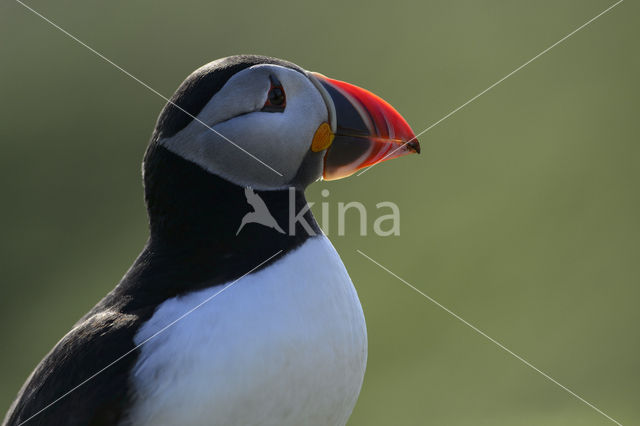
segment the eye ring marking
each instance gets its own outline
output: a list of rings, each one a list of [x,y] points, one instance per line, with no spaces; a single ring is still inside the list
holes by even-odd
[[[265,103],[261,111],[266,112],[284,112],[286,105],[286,95],[283,87],[279,80],[273,76],[270,76],[271,84]]]

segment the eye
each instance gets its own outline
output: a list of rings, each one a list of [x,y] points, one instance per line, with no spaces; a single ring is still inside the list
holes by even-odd
[[[261,111],[268,112],[283,112],[286,106],[286,97],[284,89],[281,84],[276,78],[272,76],[271,79],[271,86],[268,93],[266,101]]]
[[[284,104],[285,102],[285,95],[283,90],[282,87],[273,87],[270,91],[268,97],[268,102],[272,105],[276,106],[280,106]]]

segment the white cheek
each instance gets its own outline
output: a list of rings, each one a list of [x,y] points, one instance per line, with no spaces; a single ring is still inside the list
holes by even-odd
[[[259,110],[263,105],[265,100],[263,95],[269,89],[270,83],[267,77],[259,78],[247,78],[247,75],[235,75],[214,97],[202,110],[198,115],[198,118],[205,123],[212,125],[234,118],[243,114]]]
[[[284,113],[257,112],[238,117],[218,125],[214,128],[283,175],[280,181],[284,183],[291,181],[297,173],[300,166],[311,145],[313,136],[318,126],[327,119],[326,109],[320,96],[312,92],[295,98],[287,103]],[[253,180],[252,184],[263,181],[273,182],[273,178],[280,178],[276,174],[240,150],[233,152],[222,152],[217,145],[215,149],[216,168],[223,170],[227,173],[236,175],[240,171],[246,172]],[[223,164],[219,161],[221,155],[227,158]],[[206,156],[213,159],[211,155]]]
[[[327,107],[319,92],[306,77],[293,70],[280,70],[279,76],[287,96],[287,104],[284,112],[247,112],[248,103],[265,102],[261,99],[256,100],[255,93],[263,93],[266,89],[256,82],[250,87],[235,88],[234,96],[228,94],[229,101],[222,101],[222,96],[205,107],[198,118],[207,123],[213,123],[231,110],[236,116],[231,118],[227,115],[222,122],[213,125],[211,130],[198,121],[191,122],[186,128],[170,139],[161,141],[169,150],[197,164],[206,170],[237,184],[262,189],[272,189],[285,187],[295,177],[302,162],[309,150],[316,130],[321,123],[328,120]],[[237,94],[253,93],[252,99],[245,99]],[[262,106],[251,105],[251,109],[258,109]],[[219,95],[227,95],[221,91]]]

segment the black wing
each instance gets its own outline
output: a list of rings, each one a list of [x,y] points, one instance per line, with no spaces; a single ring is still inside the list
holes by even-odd
[[[131,353],[68,394],[67,393],[120,357],[134,348],[133,338],[139,324],[139,318],[135,315],[128,315],[111,311],[102,311],[86,317],[71,330],[51,351],[36,368],[22,388],[3,422],[4,426],[16,426],[28,420],[26,426],[39,425],[116,425],[123,417],[130,403],[129,373],[137,357],[137,350]]]

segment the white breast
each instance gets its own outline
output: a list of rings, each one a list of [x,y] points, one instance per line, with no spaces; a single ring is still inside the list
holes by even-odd
[[[134,404],[126,425],[278,425],[345,425],[357,399],[364,375],[367,353],[366,327],[361,306],[354,287],[337,253],[326,237],[318,236],[308,240],[296,250],[286,254],[275,263],[242,279],[198,309],[141,347],[141,353],[133,371]],[[164,302],[138,332],[135,338],[136,345],[223,288],[218,286]]]

